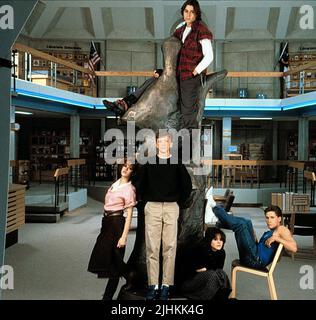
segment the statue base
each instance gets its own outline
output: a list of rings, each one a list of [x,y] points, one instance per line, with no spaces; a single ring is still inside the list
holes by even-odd
[[[123,286],[122,286],[117,298],[117,300],[145,300],[145,297],[146,293],[145,289],[140,289],[136,290],[132,289],[128,289],[126,285],[125,285]]]

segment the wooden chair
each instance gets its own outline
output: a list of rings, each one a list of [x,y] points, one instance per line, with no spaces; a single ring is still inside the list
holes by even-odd
[[[242,189],[244,183],[246,188],[247,184],[248,183],[249,183],[251,188],[253,188],[254,181],[257,185],[257,188],[259,188],[259,167],[254,165],[245,165],[240,171],[239,173],[240,177],[240,184]]]
[[[241,170],[242,169],[242,165],[234,165],[232,166],[228,165],[223,165],[222,168],[222,187],[223,189],[226,185],[228,187],[235,186],[236,182],[236,172]],[[233,154],[225,154],[224,157],[225,158],[229,160],[243,160],[242,154],[235,154],[231,153]]]
[[[276,291],[273,277],[273,273],[277,263],[279,260],[283,248],[283,244],[279,244],[279,245],[276,252],[272,262],[267,268],[267,271],[264,271],[251,268],[243,266],[241,266],[239,260],[234,260],[232,263],[232,291],[230,297],[231,298],[236,298],[236,289],[237,271],[249,273],[258,276],[266,277],[268,282],[269,291],[271,299],[272,300],[277,300],[277,295]]]

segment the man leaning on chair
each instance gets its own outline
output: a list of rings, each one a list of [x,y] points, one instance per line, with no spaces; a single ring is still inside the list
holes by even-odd
[[[271,206],[265,209],[265,220],[269,230],[264,233],[258,242],[256,238],[251,220],[228,214],[222,206],[217,205],[214,199],[210,195],[209,199],[209,203],[214,213],[219,220],[220,226],[234,231],[238,249],[240,262],[242,265],[258,269],[265,269],[272,261],[276,252],[279,243],[283,244],[284,248],[289,251],[295,253],[297,250],[297,245],[288,228],[282,225],[282,212],[280,208],[276,206]]]

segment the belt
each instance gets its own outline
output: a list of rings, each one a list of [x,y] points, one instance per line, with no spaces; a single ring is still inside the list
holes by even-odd
[[[108,211],[104,210],[104,216],[106,217],[119,216],[123,216],[124,212],[123,210],[112,211]]]

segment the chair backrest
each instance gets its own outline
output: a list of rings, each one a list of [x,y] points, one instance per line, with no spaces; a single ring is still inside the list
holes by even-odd
[[[230,193],[230,189],[226,189],[225,194],[224,192],[224,197],[227,198]]]
[[[273,259],[269,267],[268,267],[270,275],[272,273],[273,273],[274,270],[278,261],[279,261],[280,256],[283,248],[283,244],[279,243],[277,250]]]

